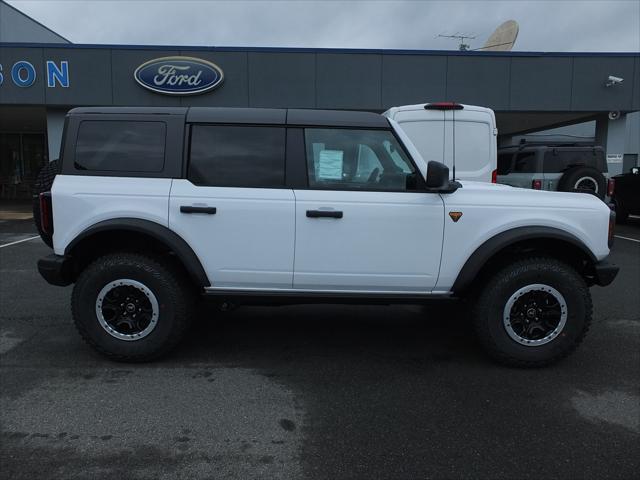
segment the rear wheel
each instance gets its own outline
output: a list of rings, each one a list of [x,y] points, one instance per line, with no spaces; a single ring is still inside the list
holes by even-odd
[[[191,307],[195,304],[190,284],[180,271],[153,258],[133,253],[115,253],[98,258],[81,273],[74,287],[72,297],[72,309],[75,324],[84,340],[99,352],[115,360],[135,362],[151,360],[168,352],[177,345],[184,335],[191,320]]]
[[[493,274],[475,299],[473,310],[474,324],[479,340],[491,357],[505,364],[526,367],[537,367],[554,363],[572,352],[582,340],[588,330],[592,315],[592,303],[588,288],[581,276],[570,266],[553,258],[539,257],[519,261],[505,267]]]

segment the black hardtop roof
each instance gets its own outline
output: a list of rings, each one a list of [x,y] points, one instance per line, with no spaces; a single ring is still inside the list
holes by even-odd
[[[300,109],[289,109],[287,116],[287,124],[291,125],[310,126],[344,126],[374,128],[389,128],[389,124],[387,118],[379,114],[370,112],[356,111],[324,110]]]
[[[69,114],[144,114],[185,115],[187,123],[219,123],[262,124],[304,126],[329,126],[375,128],[388,128],[389,124],[385,116],[371,112],[331,110],[298,109],[243,108],[223,107],[81,107],[70,110]]]
[[[188,109],[187,107],[142,107],[129,106],[125,107],[77,107],[70,110],[68,114],[72,115],[79,114],[153,114],[176,115],[185,115]]]

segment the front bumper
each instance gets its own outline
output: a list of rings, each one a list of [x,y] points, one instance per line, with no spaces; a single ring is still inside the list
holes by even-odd
[[[619,271],[619,267],[605,260],[599,262],[594,265],[594,284],[602,286],[606,286],[612,283]]]
[[[67,286],[73,282],[73,266],[70,257],[51,254],[38,261],[38,270],[42,277],[50,284],[58,286]]]

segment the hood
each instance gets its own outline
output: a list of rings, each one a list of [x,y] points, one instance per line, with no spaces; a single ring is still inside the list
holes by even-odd
[[[464,180],[456,180],[463,185],[463,188],[467,188],[475,190],[482,190],[489,189],[489,190],[498,188],[499,189],[511,189],[515,187],[507,185],[487,182],[483,182]]]
[[[604,202],[592,194],[580,193],[537,190],[484,182],[466,181],[459,181],[463,188],[459,191],[465,191],[465,197],[471,198],[475,197],[478,204],[502,204],[510,206],[522,206],[546,208],[556,208],[590,210],[610,209]],[[472,194],[477,191],[477,195]]]

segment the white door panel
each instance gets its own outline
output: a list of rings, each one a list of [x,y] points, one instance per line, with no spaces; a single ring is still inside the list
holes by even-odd
[[[296,251],[294,273],[294,287],[300,289],[366,291],[405,291],[428,292],[436,285],[439,269],[443,230],[443,202],[439,195],[426,193],[296,190]],[[342,213],[342,218],[308,218],[308,211],[327,210]]]
[[[196,186],[187,180],[173,180],[169,211],[169,226],[190,244],[201,261],[213,287],[244,288],[291,288],[293,275],[295,204],[293,191],[288,189],[210,187]],[[190,213],[181,213],[180,206],[203,206],[216,208],[216,214]]]

